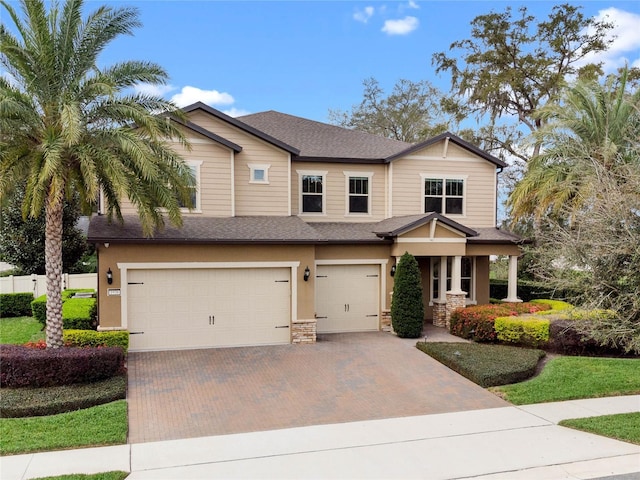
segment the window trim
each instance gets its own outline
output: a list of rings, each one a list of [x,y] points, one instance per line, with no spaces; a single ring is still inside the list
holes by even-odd
[[[427,213],[425,210],[425,198],[427,197],[425,189],[425,180],[430,179],[443,180],[442,209],[442,213],[439,214],[449,217],[462,218],[466,218],[466,208],[468,192],[468,175],[456,175],[440,174],[420,173],[421,185],[421,189],[420,187],[421,196],[420,200],[421,204],[422,213]],[[462,214],[450,214],[446,213],[446,201],[447,197],[446,192],[446,180],[458,180],[463,182],[462,209]],[[455,196],[449,198],[459,198],[461,197],[456,196]]]
[[[296,170],[298,177],[298,216],[326,216],[327,181],[328,171],[306,170]],[[303,194],[302,190],[303,186],[303,176],[318,176],[322,177],[322,212],[303,212]]]
[[[247,164],[247,165],[250,170],[249,184],[269,184],[269,168],[272,166],[269,164]],[[259,170],[264,170],[264,178],[261,180],[255,180],[255,172]]]
[[[470,290],[467,294],[465,301],[465,305],[473,305],[477,304],[476,293],[477,267],[476,256],[463,256],[462,259],[467,258],[471,260],[471,277],[465,277],[461,276],[461,280],[469,278],[470,282]],[[430,284],[429,301],[429,305],[432,306],[440,299],[438,297],[434,297],[434,283],[436,279],[434,276],[434,265],[440,266],[440,257],[431,257],[429,279]],[[446,282],[448,282],[452,279],[451,270],[448,265],[447,270],[447,275]],[[449,255],[447,263],[453,258]]]
[[[184,161],[189,167],[194,169],[195,175],[196,184],[195,186],[196,190],[195,201],[195,205],[191,211],[187,208],[181,207],[180,209],[182,213],[202,213],[201,196],[201,167],[204,161],[200,160],[192,160],[188,159]]]
[[[374,172],[344,171],[343,172],[345,179],[345,217],[368,217],[372,216],[372,179]],[[351,195],[350,190],[350,178],[366,178],[368,183],[367,204],[367,213],[359,212],[350,212],[350,199]],[[361,197],[365,195],[357,195]]]

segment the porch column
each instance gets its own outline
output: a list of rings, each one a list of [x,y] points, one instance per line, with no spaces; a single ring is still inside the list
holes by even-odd
[[[450,329],[450,321],[451,315],[456,309],[465,307],[466,301],[466,292],[462,291],[461,286],[461,278],[462,256],[454,256],[452,259],[451,286],[451,290],[446,292],[446,325],[447,329]]]
[[[509,258],[508,285],[508,293],[507,298],[503,299],[504,302],[515,303],[522,302],[522,300],[517,297],[517,269],[518,255],[510,255]]]
[[[448,273],[447,272],[447,256],[441,256],[440,259],[438,271],[438,281],[439,291],[438,298],[433,301],[433,325],[440,327],[445,327],[447,324],[447,299],[446,290]]]

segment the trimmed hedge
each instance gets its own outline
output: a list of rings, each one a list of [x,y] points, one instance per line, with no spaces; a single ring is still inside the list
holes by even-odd
[[[537,347],[542,346],[548,342],[549,338],[549,325],[550,323],[548,319],[542,319],[522,317],[499,317],[495,319],[494,326],[499,341],[526,346]]]
[[[494,326],[495,318],[502,317],[514,316],[525,313],[534,313],[550,309],[548,305],[541,304],[521,303],[500,303],[502,304],[479,305],[458,309],[452,313],[450,324],[450,332],[455,335],[467,339],[471,339],[477,342],[493,342],[497,340],[497,335]]]
[[[126,392],[127,382],[126,375],[118,375],[107,379],[89,384],[78,384],[41,388],[25,388],[5,389],[0,399],[0,418],[18,418],[51,415],[87,408],[126,398]]]
[[[482,387],[496,386],[519,382],[527,379],[535,374],[538,362],[545,355],[544,351],[533,349],[523,349],[518,347],[499,345],[486,345],[470,343],[426,342],[417,342],[417,348]]]
[[[43,350],[16,345],[0,345],[0,363],[2,367],[0,374],[0,387],[18,388],[23,387],[44,387],[66,385],[77,383],[89,383],[112,377],[124,370],[124,354],[121,348],[115,347],[89,348],[70,348],[66,347]]]
[[[538,299],[534,300],[531,300],[530,303],[535,304],[540,304],[547,305],[551,308],[544,313],[547,314],[556,313],[560,311],[565,311],[573,309],[574,307],[573,305],[567,302],[559,300],[545,299]]]
[[[33,300],[33,293],[10,293],[8,294],[0,294],[0,318],[5,318],[27,316],[31,316],[31,303]]]
[[[63,337],[65,346],[78,347],[98,347],[102,346],[115,347],[120,347],[126,355],[128,351],[129,343],[129,331],[111,331],[99,332],[91,330],[63,330]]]
[[[577,292],[554,290],[550,288],[548,284],[542,282],[538,282],[523,280],[519,280],[517,287],[518,297],[522,299],[525,303],[535,299],[546,299],[550,298],[557,299],[568,298],[576,295]],[[490,298],[501,299],[508,297],[508,280],[494,280],[490,280]]]
[[[62,292],[62,306],[63,328],[87,330],[95,330],[97,323],[97,302],[95,298],[72,298],[77,292],[94,292],[90,289],[70,289]],[[31,301],[32,316],[44,326],[46,325],[46,303],[47,299],[46,295],[42,295]]]
[[[394,279],[394,285],[391,306],[391,310],[392,326],[395,333],[402,338],[416,338],[421,335],[423,328],[424,315],[423,294],[420,269],[416,260],[411,254],[405,252],[400,259],[397,265],[397,270]]]

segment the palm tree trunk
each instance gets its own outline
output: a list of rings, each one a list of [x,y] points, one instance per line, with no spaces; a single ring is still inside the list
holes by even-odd
[[[58,348],[63,346],[62,301],[61,295],[62,291],[62,263],[63,203],[62,199],[54,194],[47,198],[45,209],[45,271],[47,282],[46,327],[46,342],[48,348]]]

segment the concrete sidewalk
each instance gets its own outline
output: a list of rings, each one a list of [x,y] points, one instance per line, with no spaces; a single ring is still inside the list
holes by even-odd
[[[640,478],[640,446],[560,427],[556,423],[562,419],[640,411],[640,395],[501,408],[306,427],[99,448],[0,457],[0,476],[3,480],[26,479],[69,473],[90,473],[118,470],[130,471],[129,480],[158,479],[242,478],[415,478],[438,479],[476,478],[489,479],[591,479],[617,475],[625,479]]]

